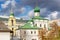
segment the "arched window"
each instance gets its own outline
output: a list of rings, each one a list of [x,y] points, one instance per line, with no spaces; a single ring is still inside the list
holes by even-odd
[[[34,25],[37,26],[37,24]]]
[[[46,28],[46,24],[44,24],[44,28]]]
[[[12,25],[13,27],[13,20],[11,20]]]
[[[36,34],[36,31],[34,31],[34,34]]]
[[[42,26],[40,23],[40,28]]]
[[[34,31],[31,31],[31,35],[33,32]]]
[[[26,34],[26,31],[24,31],[24,34]]]
[[[37,39],[33,39],[31,40],[35,40]]]

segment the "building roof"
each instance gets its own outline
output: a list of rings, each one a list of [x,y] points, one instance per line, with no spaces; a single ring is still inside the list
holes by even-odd
[[[19,29],[42,29],[40,28],[35,25],[31,24],[31,21],[33,24],[33,20],[38,19],[43,20],[47,20],[49,19],[45,19],[41,17],[34,17],[34,18],[30,20],[23,26],[19,27]],[[50,30],[50,29],[49,28],[49,30]]]
[[[32,18],[32,19],[36,20],[34,19],[45,20],[49,20],[47,19],[43,19],[45,18],[38,16],[36,16]]]
[[[1,20],[0,23],[0,32],[10,32],[10,28],[9,30],[8,28]]]
[[[14,14],[15,13],[11,12],[10,16],[14,16]]]
[[[41,29],[38,27],[33,25],[33,26],[29,23],[27,23],[23,26],[18,28],[21,29]]]
[[[37,6],[34,10],[34,12],[40,12],[40,8],[38,7]]]
[[[4,18],[0,17],[0,21],[8,21],[8,18]]]

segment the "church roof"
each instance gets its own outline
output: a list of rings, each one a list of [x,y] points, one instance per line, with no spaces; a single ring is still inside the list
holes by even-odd
[[[40,12],[40,8],[38,7],[37,6],[34,10],[34,12]]]
[[[21,29],[40,29],[36,26],[33,26],[29,23],[27,23],[23,26],[18,28]]]
[[[30,20],[23,26],[19,27],[19,29],[42,29],[40,28],[35,25],[31,24],[32,21],[32,24],[35,19],[43,20],[47,20],[49,19],[45,19],[41,17],[37,16],[35,17]]]
[[[45,20],[49,20],[39,16],[36,16],[32,18],[32,19],[36,20],[34,19]]]
[[[14,14],[15,13],[11,12],[10,16],[14,16]]]

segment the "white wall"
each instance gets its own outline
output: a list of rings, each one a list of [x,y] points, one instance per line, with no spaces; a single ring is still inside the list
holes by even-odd
[[[30,36],[26,36],[26,40],[30,40],[34,39],[39,40],[38,36],[32,36],[34,35]]]
[[[37,27],[41,28],[44,28],[44,25],[46,25],[46,29],[48,30],[49,24],[48,25],[48,20],[40,20],[36,19],[35,21],[34,19],[34,25],[37,24]],[[41,27],[40,26],[41,23]]]
[[[39,36],[38,38],[39,33],[38,35],[38,30],[34,29],[32,29],[22,30],[24,29],[20,30],[20,33],[22,33],[21,36],[23,36],[23,39],[30,40],[34,39],[38,40]],[[26,33],[27,34],[24,34],[24,30]],[[32,30],[32,35],[31,33]],[[34,33],[35,32],[37,33]]]
[[[31,30],[26,30],[27,35],[26,36],[26,40],[30,40],[34,39],[38,40],[38,30],[33,30],[35,29]],[[36,32],[36,33],[33,32],[37,31]],[[31,33],[32,30],[32,35]]]
[[[36,12],[35,11],[34,16],[39,16],[40,14],[40,12]]]
[[[16,30],[16,34],[17,38],[20,38],[20,30]]]
[[[10,40],[10,32],[0,32],[0,40]]]
[[[29,29],[31,30],[26,30],[26,34],[28,35],[38,35],[38,30],[36,30],[32,29],[34,30]],[[36,34],[34,34],[34,31],[36,31]],[[32,34],[31,33],[32,30]]]

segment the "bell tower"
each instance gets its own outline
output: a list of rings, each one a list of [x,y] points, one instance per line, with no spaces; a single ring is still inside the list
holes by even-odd
[[[16,34],[16,28],[17,30],[16,25],[16,20],[14,14],[14,9],[15,5],[12,4],[14,1],[15,0],[11,0],[11,8],[10,11],[11,9],[10,14],[8,21],[8,27],[11,28],[9,29],[13,31],[13,34],[11,35],[15,36]]]
[[[11,26],[16,26],[16,19],[15,19],[13,11],[12,13],[11,11],[10,16],[8,22],[8,26],[13,27]]]

